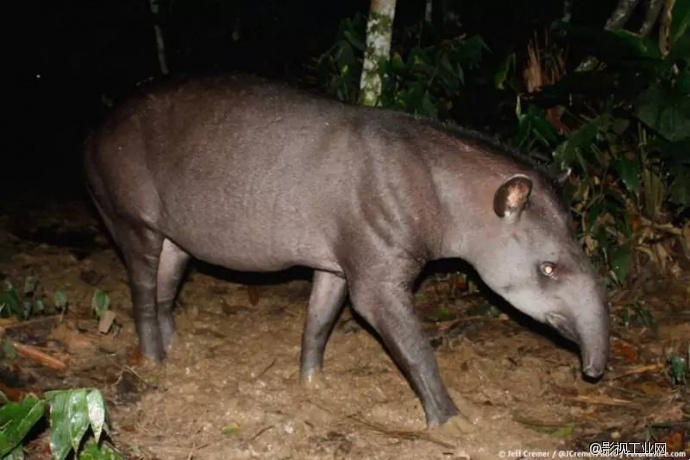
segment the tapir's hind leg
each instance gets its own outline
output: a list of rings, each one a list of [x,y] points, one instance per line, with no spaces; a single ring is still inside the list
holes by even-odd
[[[303,384],[309,386],[318,384],[323,362],[324,351],[327,340],[343,303],[347,291],[347,287],[345,279],[334,274],[317,270],[314,275],[314,279],[307,312],[307,318],[302,340],[301,362],[300,377]]]
[[[178,289],[190,256],[179,247],[166,238],[163,243],[158,265],[157,278],[157,319],[160,330],[163,350],[168,351],[170,347],[175,330],[173,308]]]
[[[114,237],[121,250],[128,273],[136,328],[139,338],[140,350],[143,356],[158,361],[162,361],[164,354],[163,342],[158,320],[156,300],[157,272],[164,239],[162,235],[144,227],[135,227],[129,222],[125,225],[115,225]]]

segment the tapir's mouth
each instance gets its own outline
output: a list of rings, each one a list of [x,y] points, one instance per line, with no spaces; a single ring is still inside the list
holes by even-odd
[[[555,329],[566,338],[574,342],[579,344],[578,336],[571,321],[566,316],[556,313],[548,313],[545,317],[546,323]]]
[[[565,337],[579,345],[582,355],[582,372],[587,376],[591,378],[598,378],[604,373],[608,356],[608,332],[600,345],[596,340],[585,344],[581,339],[574,322],[564,315],[559,313],[548,313],[545,317],[545,322],[554,328]],[[607,326],[604,330],[608,331]]]

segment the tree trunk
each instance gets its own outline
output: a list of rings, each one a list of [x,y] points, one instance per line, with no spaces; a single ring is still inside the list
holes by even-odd
[[[161,74],[166,75],[169,73],[165,43],[161,27],[160,26],[160,13],[159,0],[149,0],[150,8],[153,18],[153,25],[155,34],[157,53]]]
[[[396,0],[372,0],[367,27],[366,47],[360,85],[360,104],[368,106],[376,106],[379,102],[381,91],[380,63],[389,60]]]

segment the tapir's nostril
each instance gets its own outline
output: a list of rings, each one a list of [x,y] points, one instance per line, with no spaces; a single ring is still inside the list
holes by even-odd
[[[600,377],[603,373],[603,369],[598,369],[592,366],[589,366],[583,369],[583,373],[587,376],[592,378],[596,378]]]

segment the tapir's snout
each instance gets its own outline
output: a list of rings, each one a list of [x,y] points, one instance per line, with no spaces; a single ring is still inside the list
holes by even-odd
[[[546,322],[557,330],[565,337],[578,344],[581,352],[582,368],[582,373],[591,378],[599,378],[605,371],[609,356],[609,320],[608,309],[604,301],[596,301],[579,310],[576,314],[570,314],[550,313],[546,315]]]
[[[578,344],[581,350],[582,368],[582,373],[591,378],[597,378],[602,376],[606,369],[609,357],[609,344],[610,340],[609,329],[609,314],[608,305],[603,290],[597,290],[597,294],[584,301],[583,309],[577,311],[574,320]]]
[[[602,376],[605,371],[608,359],[608,345],[605,350],[598,350],[594,353],[591,354],[583,352],[582,357],[583,368],[582,369],[583,374],[591,378],[598,378]]]

